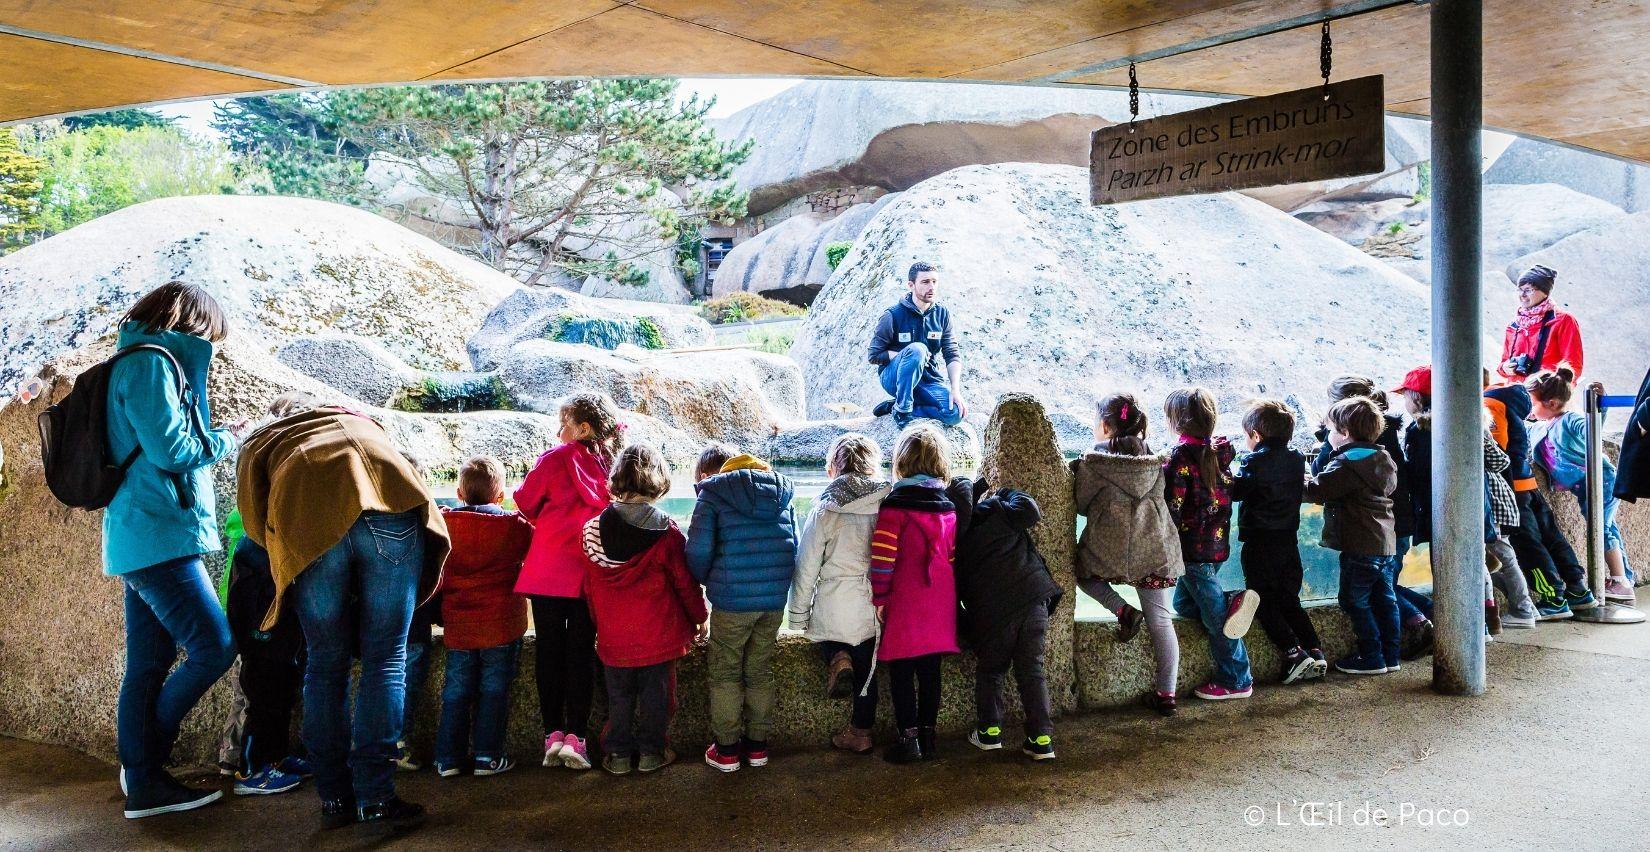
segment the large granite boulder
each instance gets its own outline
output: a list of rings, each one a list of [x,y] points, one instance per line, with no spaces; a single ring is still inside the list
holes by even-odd
[[[436,371],[468,368],[465,343],[490,308],[517,287],[514,280],[380,217],[351,207],[306,199],[251,196],[202,196],[161,199],[122,209],[0,258],[0,399],[10,395],[28,370],[103,337],[139,295],[174,278],[203,286],[221,302],[233,326],[272,349],[296,337],[342,330],[374,340],[412,366]]]
[[[515,344],[528,339],[544,339],[558,342],[587,344],[610,350],[627,343],[644,348],[700,347],[710,345],[714,338],[709,324],[690,308],[646,302],[593,298],[555,288],[523,287],[515,290],[489,310],[480,328],[468,342],[469,358],[477,370],[494,370]]]
[[[725,257],[716,273],[713,295],[720,296],[735,292],[751,292],[801,305],[809,305],[834,271],[829,263],[827,248],[833,243],[853,241],[876,214],[898,194],[892,192],[872,202],[856,204],[828,219],[817,213],[806,213],[792,217],[735,246]]]
[[[376,340],[344,334],[297,337],[276,351],[276,357],[281,363],[330,387],[375,406],[389,406],[408,389],[421,381],[422,373],[408,365]]]
[[[1619,159],[1576,148],[1524,138],[1514,140],[1484,173],[1484,184],[1557,184],[1607,202],[1628,212],[1637,212],[1650,206],[1650,166]]]
[[[894,448],[901,431],[890,417],[873,418],[864,416],[855,418],[810,421],[792,424],[776,432],[763,444],[765,457],[776,462],[807,464],[822,464],[831,442],[841,435],[852,432],[864,434],[877,442],[886,460],[891,460]],[[950,463],[956,471],[973,470],[979,466],[982,456],[981,442],[977,430],[967,422],[955,426],[942,428],[951,450]],[[924,421],[937,426],[937,421]]]
[[[1393,378],[1428,358],[1427,295],[1423,287],[1341,242],[1255,200],[1234,194],[1168,199],[1108,207],[1089,206],[1085,171],[1068,165],[1008,164],[961,168],[922,182],[887,205],[863,231],[854,249],[816,300],[793,349],[807,379],[809,413],[822,417],[837,402],[868,407],[885,396],[863,351],[881,311],[905,295],[905,269],[916,259],[933,261],[940,271],[941,298],[956,322],[972,419],[984,419],[986,404],[1007,392],[1036,392],[1050,411],[1073,417],[1070,444],[1081,440],[1080,424],[1092,423],[1094,398],[1113,389],[1134,390],[1155,415],[1168,390],[1192,383],[1214,390],[1231,432],[1243,401],[1260,394],[1320,401],[1330,379],[1352,370]]]

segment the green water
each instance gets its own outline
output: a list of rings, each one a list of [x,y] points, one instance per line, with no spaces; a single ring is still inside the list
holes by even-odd
[[[1308,601],[1335,600],[1338,590],[1338,553],[1317,546],[1322,528],[1322,512],[1320,506],[1303,505],[1299,537],[1303,567],[1302,599]],[[792,478],[796,493],[793,504],[799,524],[805,519],[817,497],[830,482],[821,468],[780,464],[776,469]],[[671,473],[672,488],[658,505],[687,531],[695,502],[692,471],[676,470]],[[1411,549],[1406,558],[1399,582],[1406,586],[1430,586],[1431,580],[1428,550],[1425,544]],[[1244,584],[1240,563],[1241,542],[1233,540],[1231,556],[1223,565],[1218,576],[1227,590],[1242,589]],[[1108,620],[1113,617],[1098,602],[1078,591],[1075,616],[1080,620]],[[430,486],[439,503],[456,506],[453,482]],[[1132,588],[1119,586],[1119,593],[1132,603],[1138,603]],[[1077,530],[1080,535],[1085,521],[1079,517]],[[519,483],[511,483],[506,490],[510,494]]]

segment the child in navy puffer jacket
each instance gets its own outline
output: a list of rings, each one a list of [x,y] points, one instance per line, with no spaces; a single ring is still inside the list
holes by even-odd
[[[773,654],[795,568],[798,539],[791,501],[795,491],[789,478],[772,471],[768,464],[749,454],[736,454],[732,449],[714,445],[702,454],[696,471],[698,495],[686,546],[687,563],[695,579],[704,585],[712,608],[707,663],[713,740],[706,752],[706,763],[728,773],[741,767],[741,753],[751,766],[766,765],[769,718],[774,699]]]

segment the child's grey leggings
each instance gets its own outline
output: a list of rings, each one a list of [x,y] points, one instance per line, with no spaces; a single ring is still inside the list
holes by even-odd
[[[1171,695],[1175,693],[1178,670],[1179,647],[1172,621],[1171,605],[1174,589],[1157,589],[1136,587],[1147,630],[1150,635],[1156,664],[1155,690],[1160,694]],[[1078,586],[1116,616],[1128,604],[1110,584],[1095,578],[1078,579]]]

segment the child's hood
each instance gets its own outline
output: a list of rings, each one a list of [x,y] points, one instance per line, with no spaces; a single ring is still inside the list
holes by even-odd
[[[1397,486],[1397,467],[1395,462],[1383,448],[1373,443],[1356,442],[1345,446],[1337,453],[1341,465],[1354,473],[1376,494],[1389,495]]]
[[[1077,506],[1078,511],[1087,515],[1100,490],[1099,485],[1107,484],[1122,491],[1133,499],[1138,500],[1163,489],[1163,470],[1164,457],[1157,455],[1125,455],[1096,450],[1091,450],[1078,460],[1075,467],[1079,483],[1078,493],[1096,495],[1088,501],[1090,505]]]
[[[1502,403],[1506,409],[1509,420],[1524,421],[1530,416],[1533,408],[1532,398],[1527,388],[1521,384],[1510,384],[1503,386],[1489,388],[1483,392],[1483,396]]]
[[[820,496],[820,503],[823,509],[844,514],[875,515],[891,488],[891,483],[855,474],[845,474],[834,479]]]
[[[697,485],[698,499],[711,501],[747,517],[762,518],[778,518],[788,510],[794,495],[794,486],[790,478],[764,468],[741,468],[707,478]]]
[[[674,521],[667,521],[665,534],[644,551],[623,562],[608,558],[602,539],[601,526],[602,516],[590,520],[584,528],[582,539],[583,550],[604,585],[614,588],[624,588],[634,585],[650,571],[672,539],[683,537]]]

